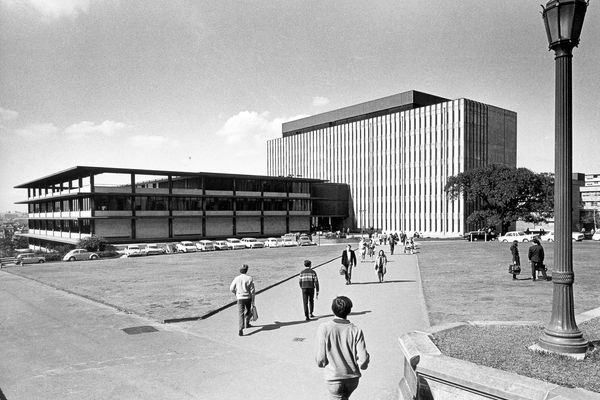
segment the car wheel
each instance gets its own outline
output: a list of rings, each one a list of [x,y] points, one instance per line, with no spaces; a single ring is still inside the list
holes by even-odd
[[[529,242],[529,240],[527,239],[523,239],[524,244],[525,242]]]
[[[76,261],[76,258],[75,257],[71,257],[67,260],[70,261]]]
[[[44,260],[39,260],[38,263],[43,263],[46,261]]]
[[[89,258],[92,260],[94,260],[98,259],[98,256],[97,255],[93,255]]]
[[[508,241],[509,240],[505,239],[501,241],[504,243],[507,243]]]
[[[548,242],[554,242],[554,240],[552,239],[548,239]]]

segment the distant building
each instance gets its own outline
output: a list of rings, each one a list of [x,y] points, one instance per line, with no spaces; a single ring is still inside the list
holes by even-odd
[[[467,99],[451,100],[415,91],[410,91],[293,121],[283,124],[282,137],[267,142],[267,173],[272,176],[291,174],[349,184],[352,203],[349,217],[344,228],[371,228],[389,231],[417,231],[430,236],[457,236],[475,227],[467,226],[466,219],[476,208],[475,204],[467,203],[464,198],[449,201],[443,189],[449,177],[490,163],[516,167],[517,116],[515,112]]]
[[[348,218],[348,185],[328,183],[320,179],[276,177],[269,176],[111,168],[79,166],[16,186],[27,190],[27,200],[19,202],[28,206],[29,232],[21,235],[29,238],[30,245],[45,247],[56,243],[75,244],[81,239],[93,235],[102,236],[112,243],[173,241],[242,236],[278,236],[288,232],[308,232],[319,220],[334,223]]]
[[[600,174],[585,174],[584,185],[579,188],[581,199],[581,226],[587,231],[600,228]]]

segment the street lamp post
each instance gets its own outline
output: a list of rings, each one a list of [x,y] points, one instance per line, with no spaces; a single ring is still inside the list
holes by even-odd
[[[555,52],[555,186],[554,190],[555,210],[555,267],[552,274],[553,288],[553,302],[551,319],[539,340],[539,347],[547,351],[580,357],[584,356],[588,345],[577,325],[574,317],[573,286],[574,278],[572,258],[572,240],[571,236],[572,218],[572,74],[571,66],[572,50],[578,43],[588,2],[584,0],[550,0],[542,12],[549,43],[549,48]]]

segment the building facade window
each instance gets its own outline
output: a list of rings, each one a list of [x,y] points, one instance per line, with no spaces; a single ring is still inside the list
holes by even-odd
[[[233,198],[211,197],[206,197],[205,200],[206,211],[233,211]]]
[[[258,199],[236,199],[236,210],[239,211],[260,211],[261,209],[260,204],[260,200]]]

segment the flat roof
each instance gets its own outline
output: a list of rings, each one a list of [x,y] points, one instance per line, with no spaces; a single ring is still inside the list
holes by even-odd
[[[174,176],[179,177],[210,176],[208,177],[227,178],[258,179],[275,180],[279,180],[283,179],[304,182],[326,182],[326,180],[318,179],[305,178],[294,176],[278,176],[256,175],[207,172],[173,171],[125,168],[85,166],[76,166],[71,168],[15,186],[14,188],[33,188],[48,187],[52,185],[70,181],[83,177],[105,173],[124,174],[132,173],[138,175]]]
[[[296,120],[283,123],[282,130],[283,137],[289,136],[305,132],[338,124],[389,114],[395,112],[408,110],[449,101],[449,99],[444,98],[418,91],[411,90],[405,92],[346,107],[339,109]]]

